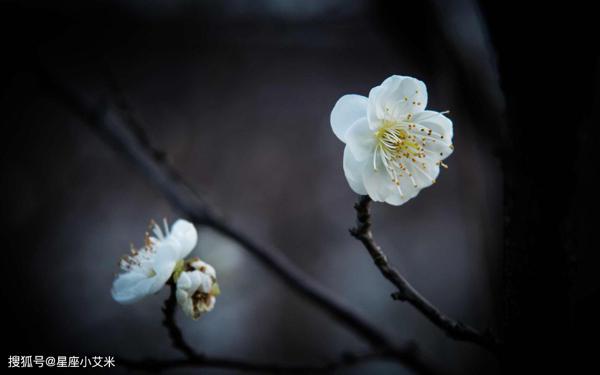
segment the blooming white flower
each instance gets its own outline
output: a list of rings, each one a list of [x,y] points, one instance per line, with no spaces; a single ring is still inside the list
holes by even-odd
[[[214,268],[210,265],[197,258],[187,262],[186,268],[177,278],[176,298],[184,313],[194,319],[198,319],[202,314],[213,309],[216,301],[216,296],[220,294],[219,286],[216,281],[216,273]]]
[[[125,304],[135,302],[148,295],[159,291],[170,278],[177,265],[182,263],[184,258],[191,252],[196,245],[197,239],[197,233],[193,223],[180,219],[175,222],[170,231],[165,219],[164,226],[164,233],[156,223],[151,224],[154,236],[146,232],[144,248],[137,250],[132,247],[132,254],[124,256],[120,262],[120,267],[123,272],[115,279],[111,292],[113,297],[117,302]]]
[[[453,133],[452,121],[441,113],[425,109],[427,104],[427,91],[424,83],[412,77],[394,75],[385,80],[381,85],[371,89],[368,98],[360,95],[346,95],[340,98],[332,110],[330,120],[333,132],[346,146],[344,152],[343,167],[346,178],[352,190],[361,195],[368,195],[375,201],[380,201],[399,206],[417,195],[419,191],[435,182],[438,175],[440,165],[446,167],[442,161],[452,153],[453,149],[452,141]]]

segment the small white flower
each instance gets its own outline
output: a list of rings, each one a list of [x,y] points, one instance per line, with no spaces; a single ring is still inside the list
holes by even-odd
[[[220,292],[219,287],[216,281],[216,272],[212,266],[196,258],[187,263],[186,268],[178,277],[177,284],[176,296],[178,303],[186,315],[194,319],[198,319],[202,314],[213,309],[216,301],[216,297]]]
[[[452,121],[441,113],[425,109],[427,104],[427,91],[424,83],[414,78],[394,75],[370,91],[368,98],[360,95],[346,95],[340,98],[332,110],[330,119],[333,132],[346,146],[344,152],[343,169],[348,182],[353,191],[362,195],[368,195],[375,201],[380,201],[399,206],[417,195],[419,191],[435,182],[438,175],[440,165],[446,167],[442,161],[452,153],[453,149],[452,141],[453,133]]]
[[[124,256],[120,262],[120,267],[123,272],[115,279],[111,293],[116,302],[125,304],[135,302],[148,295],[159,291],[169,279],[176,267],[193,249],[196,245],[197,239],[197,233],[193,223],[180,219],[175,222],[170,231],[165,219],[164,226],[164,233],[156,223],[151,224],[154,236],[146,233],[145,238],[145,246],[141,249],[137,250],[132,247],[132,254]]]

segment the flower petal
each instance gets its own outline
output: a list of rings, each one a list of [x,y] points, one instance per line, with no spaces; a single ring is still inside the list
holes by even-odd
[[[413,177],[419,189],[431,186],[436,180],[439,174],[439,167],[436,163],[438,162],[429,158],[424,159],[419,159],[418,163],[407,163],[406,165]]]
[[[195,270],[193,271],[188,271],[187,273],[189,276],[191,280],[191,285],[188,289],[188,294],[193,295],[199,288],[203,286],[205,278],[207,278],[208,277],[199,271]]]
[[[445,143],[435,141],[437,142],[427,142],[423,147],[425,151],[428,156],[428,158],[436,162],[443,160],[449,156],[453,153],[453,146]]]
[[[381,98],[385,92],[384,88],[381,86],[376,86],[370,90],[368,98],[367,113],[367,117],[369,121],[370,128],[373,130],[377,130],[381,126],[382,122],[385,118],[385,113],[381,104],[382,102]]]
[[[335,105],[331,113],[330,120],[331,126],[334,133],[342,142],[346,142],[345,136],[349,128],[360,118],[366,117],[367,111],[367,98],[360,95],[350,94],[352,95],[346,95],[340,98]]]
[[[428,97],[426,86],[422,81],[411,77],[401,77],[403,78],[397,89],[390,95],[392,103],[396,103],[395,110],[393,114],[394,118],[399,119],[399,118],[403,119],[409,114],[413,115],[421,112],[426,108]]]
[[[179,305],[183,311],[186,315],[192,318],[194,318],[194,311],[193,302],[186,291],[181,289],[177,289],[176,294],[176,298]]]
[[[453,135],[453,126],[452,121],[441,113],[433,111],[428,110],[415,114],[412,121],[418,125],[425,127],[442,136],[446,143],[451,143]]]
[[[405,173],[398,175],[399,185],[395,183],[383,164],[379,157],[376,161],[377,170],[374,169],[372,163],[365,163],[363,170],[363,178],[364,184],[369,196],[375,201],[385,202],[392,205],[401,205],[416,196],[419,192],[421,187],[414,184],[412,179]]]
[[[356,121],[348,130],[345,136],[347,146],[350,150],[357,161],[362,161],[371,157],[375,146],[376,140],[374,132],[370,129],[368,121],[365,117]]]
[[[151,293],[151,290],[154,280],[140,272],[127,272],[117,276],[113,283],[113,287],[111,293],[114,300],[119,303],[128,304],[136,302]]]
[[[383,202],[391,193],[395,186],[391,178],[380,161],[377,161],[377,169],[374,169],[372,163],[364,163],[363,168],[363,174],[362,174],[364,186],[368,194],[372,200]]]
[[[189,272],[181,272],[176,284],[177,288],[182,290],[186,290],[186,291],[190,289],[192,285],[192,281]]]
[[[159,277],[165,278],[165,283],[173,272],[176,262],[181,259],[179,256],[181,246],[179,242],[173,238],[169,238],[155,245],[155,255],[152,260],[152,267]]]
[[[197,232],[195,226],[191,223],[182,219],[178,219],[173,225],[171,229],[170,236],[175,239],[179,242],[181,246],[179,250],[178,258],[181,259],[185,258],[194,248],[197,242]]]
[[[350,151],[347,145],[344,150],[343,167],[346,178],[352,190],[356,193],[362,195],[366,195],[367,193],[362,178],[362,169],[365,162],[368,161],[359,162],[356,160]]]
[[[198,288],[201,291],[205,293],[210,293],[210,292],[212,288],[213,282],[210,276],[206,274],[197,271],[200,275],[200,284]]]
[[[194,268],[210,276],[211,278],[216,279],[216,272],[214,268],[209,264],[199,259],[198,259],[193,262],[190,265]]]
[[[210,311],[214,305],[215,300],[213,295],[207,295],[212,291],[213,283],[211,276],[198,270],[193,271],[186,271],[182,273],[177,283],[176,298],[184,313],[194,319],[198,319],[203,312]],[[203,296],[199,296],[195,295],[197,291],[207,294]],[[208,301],[208,305],[204,304]]]
[[[404,177],[399,178],[400,184],[399,188],[397,188],[391,191],[384,201],[389,204],[397,206],[401,205],[405,203],[409,200],[415,197],[419,193],[420,189],[414,186],[411,179],[406,176],[402,176]]]
[[[425,84],[421,81],[411,77],[393,75],[385,80],[381,85],[374,88],[370,91],[367,111],[371,129],[375,130],[379,128],[384,120],[397,121],[406,120],[407,116],[423,111],[427,104],[427,92]]]

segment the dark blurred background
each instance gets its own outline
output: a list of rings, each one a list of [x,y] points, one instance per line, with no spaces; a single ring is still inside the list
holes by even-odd
[[[342,145],[330,130],[329,114],[338,97],[348,93],[368,94],[369,89],[393,74],[411,75],[427,82],[430,109],[449,110],[454,123],[456,150],[436,184],[402,207],[375,205],[375,233],[391,260],[417,288],[449,315],[482,329],[499,329],[502,220],[502,181],[496,142],[501,135],[503,106],[493,50],[478,6],[472,0],[414,2],[317,0],[157,1],[109,1],[2,1],[3,60],[10,65],[2,82],[2,112],[3,216],[8,222],[4,261],[3,300],[10,328],[4,337],[7,354],[113,355],[119,358],[178,358],[160,322],[165,291],[128,307],[113,302],[109,293],[119,257],[134,243],[140,245],[149,219],[178,218],[163,198],[131,164],[127,163],[64,106],[41,88],[34,72],[41,66],[78,91],[101,102],[107,98],[127,102],[133,115],[141,120],[152,144],[166,152],[173,165],[232,222],[263,243],[274,245],[295,263],[400,342],[415,339],[426,358],[454,373],[497,373],[499,362],[481,348],[451,340],[409,306],[389,299],[393,287],[382,278],[359,243],[349,236],[347,229],[354,224],[353,195],[342,172]],[[366,349],[362,341],[298,297],[242,249],[202,227],[195,254],[216,267],[222,291],[214,311],[197,321],[177,317],[187,339],[203,353],[296,363],[315,362],[336,357],[341,351]],[[343,373],[409,373],[399,365],[372,362]]]

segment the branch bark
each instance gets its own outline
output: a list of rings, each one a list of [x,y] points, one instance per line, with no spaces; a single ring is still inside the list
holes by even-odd
[[[390,357],[417,373],[426,374],[436,373],[430,365],[420,358],[414,344],[394,345],[387,335],[367,321],[287,259],[280,252],[258,244],[244,233],[226,223],[201,199],[166,161],[163,153],[157,152],[150,144],[138,124],[132,123],[132,118],[123,116],[111,108],[110,103],[100,105],[76,92],[42,69],[38,72],[41,83],[54,97],[65,105],[146,176],[165,196],[172,206],[197,225],[207,226],[238,243],[296,292],[317,307],[327,313],[337,322],[353,332],[380,352],[392,353]],[[195,357],[191,357],[184,363],[201,362]]]
[[[174,281],[170,281],[170,295],[165,301],[162,311],[164,312],[163,326],[167,328],[171,342],[174,348],[180,351],[189,358],[196,358],[199,356],[193,348],[186,342],[180,329],[175,320],[175,313],[177,304],[176,297],[176,284]]]
[[[363,244],[366,249],[383,276],[391,282],[399,290],[391,295],[393,299],[409,303],[419,311],[434,324],[441,329],[450,337],[456,340],[474,343],[498,355],[499,342],[489,330],[483,333],[459,321],[452,319],[443,313],[416,290],[403,276],[398,270],[391,266],[383,250],[375,241],[372,233],[370,207],[371,199],[367,196],[361,196],[355,206],[357,214],[357,226],[351,229],[350,233]]]

